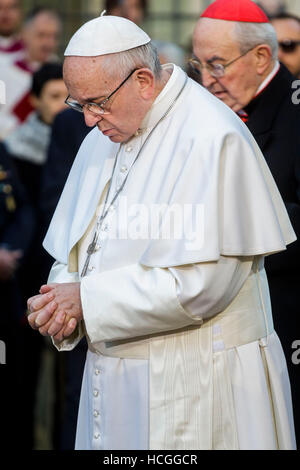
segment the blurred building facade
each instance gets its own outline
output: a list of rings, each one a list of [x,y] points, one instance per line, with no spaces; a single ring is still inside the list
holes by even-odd
[[[192,32],[196,21],[201,11],[213,1],[207,0],[148,0],[149,6],[147,18],[143,25],[144,28],[153,39],[172,42],[188,50],[190,45]],[[88,20],[100,14],[103,9],[104,0],[63,0],[24,0],[25,12],[36,6],[48,6],[55,9],[61,13],[64,27],[63,34],[63,42],[61,46],[61,53],[63,53],[64,48],[70,38],[79,26]],[[300,0],[286,0],[285,3],[289,12],[300,15]]]

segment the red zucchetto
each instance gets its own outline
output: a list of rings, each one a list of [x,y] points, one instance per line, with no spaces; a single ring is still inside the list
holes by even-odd
[[[216,0],[204,11],[201,17],[224,20],[231,21],[243,22],[262,23],[268,23],[269,20],[265,13],[253,1],[249,0]]]

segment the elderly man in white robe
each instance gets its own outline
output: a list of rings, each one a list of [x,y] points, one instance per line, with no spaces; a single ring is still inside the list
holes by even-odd
[[[148,35],[127,19],[103,16],[86,23],[75,33],[65,52],[64,76],[70,95],[66,102],[83,113],[88,126],[95,126],[81,146],[43,245],[55,259],[47,285],[28,301],[29,324],[42,334],[51,336],[59,351],[71,351],[85,334],[89,347],[83,379],[77,427],[76,449],[291,449],[295,447],[289,380],[280,342],[273,327],[267,280],[264,269],[264,257],[285,249],[295,236],[279,193],[258,146],[241,120],[226,106],[193,81],[177,66],[168,64],[161,67]]]

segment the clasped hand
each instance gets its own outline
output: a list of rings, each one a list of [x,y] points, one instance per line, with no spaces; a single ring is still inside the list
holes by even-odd
[[[55,340],[60,341],[69,336],[73,333],[77,325],[83,318],[80,294],[80,283],[65,283],[63,284],[51,284],[42,286],[40,290],[40,294],[30,298],[27,302],[28,312],[30,312],[28,316],[28,322],[33,329],[38,330],[44,336],[52,336]]]

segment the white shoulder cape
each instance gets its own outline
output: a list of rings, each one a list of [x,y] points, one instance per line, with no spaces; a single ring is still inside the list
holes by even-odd
[[[148,239],[139,244],[134,240],[126,240],[129,249],[139,249],[139,262],[147,266],[167,267],[218,260],[220,255],[239,256],[265,255],[281,251],[296,238],[284,205],[272,176],[259,148],[251,134],[239,118],[226,106],[190,79],[184,92],[170,114],[160,123],[147,144],[142,156],[133,168],[122,193],[130,204],[200,205],[203,209],[202,242],[195,250],[183,233],[181,239]],[[113,143],[96,128],[89,133],[79,151],[45,239],[44,247],[54,258],[67,265],[71,250],[85,233],[94,214],[105,186],[111,175],[118,144]]]

